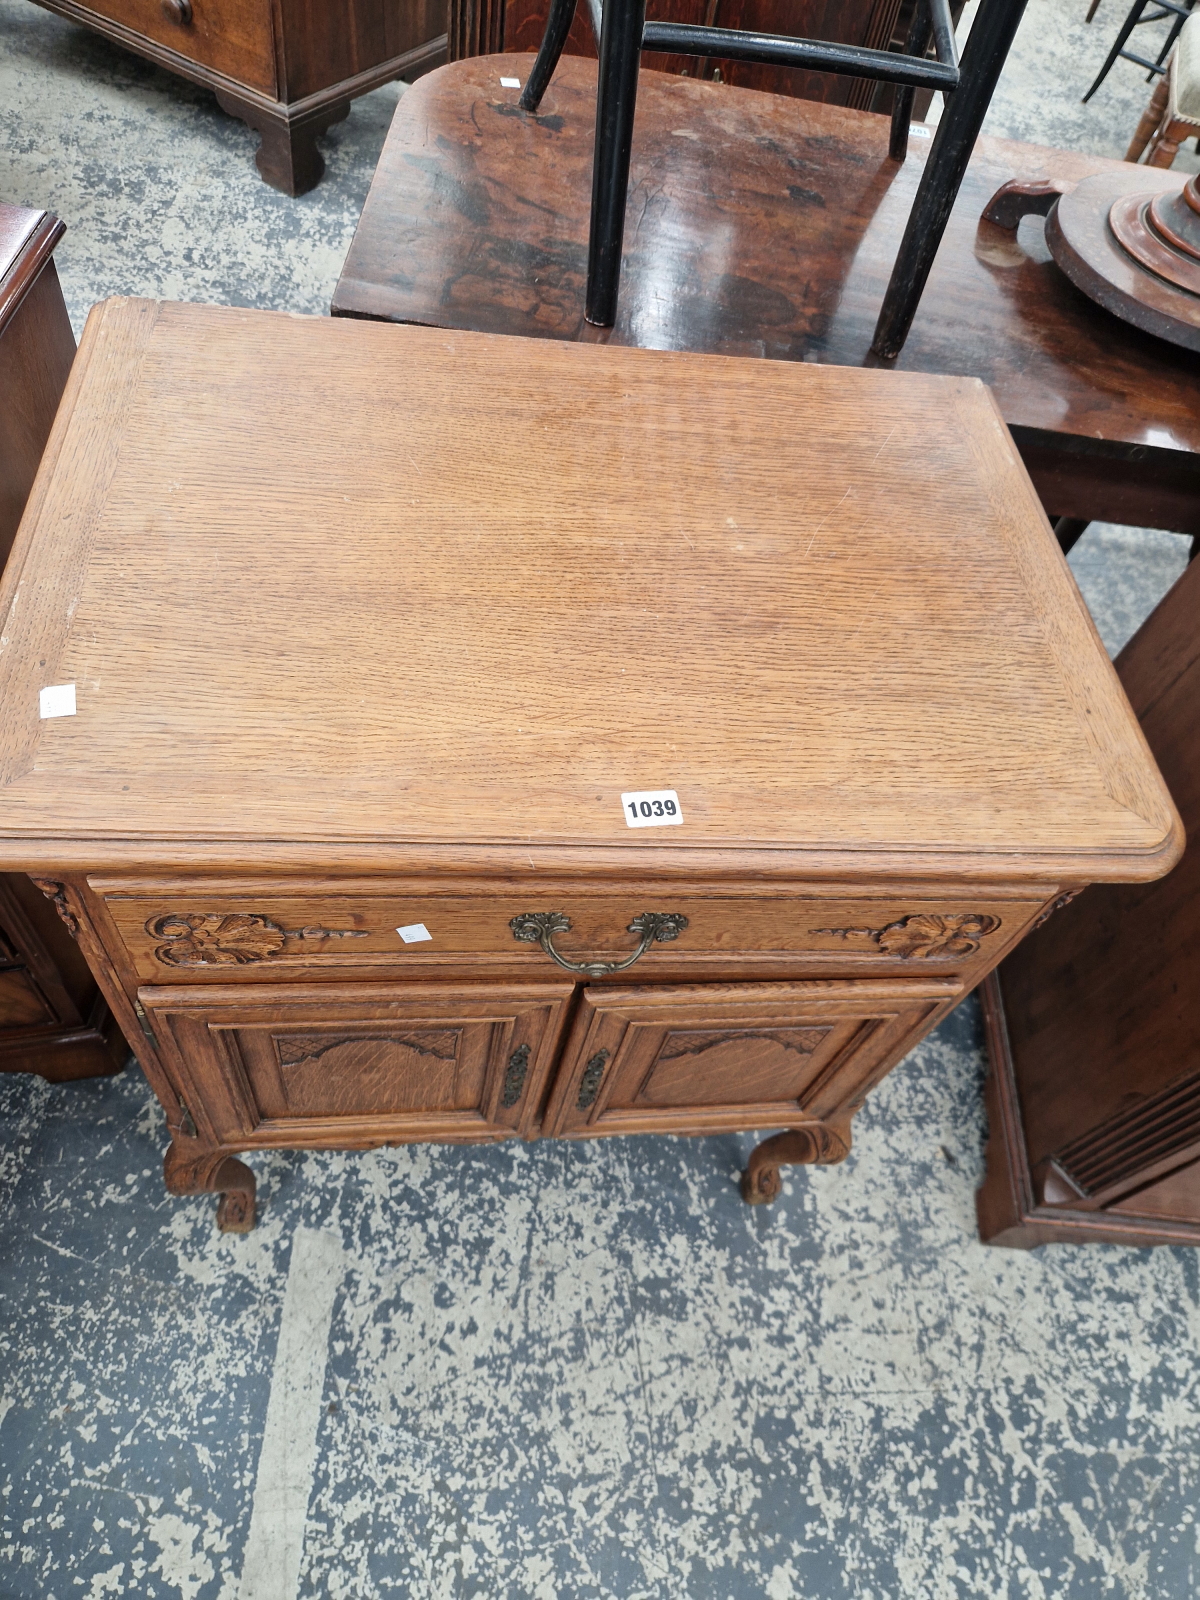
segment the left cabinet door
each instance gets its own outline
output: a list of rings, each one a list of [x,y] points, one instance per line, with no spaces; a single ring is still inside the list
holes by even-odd
[[[535,985],[307,985],[141,988],[138,996],[179,1082],[182,1098],[202,1137],[239,1148],[287,1145],[364,1145],[415,1140],[486,1140],[534,1133],[542,1092],[555,1055],[572,986],[567,982]]]

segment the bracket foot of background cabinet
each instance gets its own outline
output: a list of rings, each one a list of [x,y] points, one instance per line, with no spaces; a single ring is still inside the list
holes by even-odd
[[[316,186],[325,171],[325,163],[316,141],[331,126],[345,119],[350,111],[350,99],[336,101],[322,108],[319,114],[300,120],[219,90],[215,96],[223,110],[244,122],[260,134],[261,141],[254,162],[265,182],[291,197],[302,195]]]

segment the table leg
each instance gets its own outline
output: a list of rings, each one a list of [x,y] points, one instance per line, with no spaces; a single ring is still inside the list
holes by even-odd
[[[908,334],[977,137],[1009,49],[1025,8],[1026,0],[983,0],[963,52],[960,85],[948,99],[915,197],[881,309],[871,349],[878,356],[889,360],[898,355]]]
[[[599,55],[596,123],[585,317],[589,323],[610,328],[615,320],[620,278],[621,258],[640,54],[645,17],[645,0],[608,0],[604,6]]]

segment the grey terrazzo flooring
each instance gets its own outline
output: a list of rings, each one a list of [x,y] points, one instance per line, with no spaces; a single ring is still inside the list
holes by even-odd
[[[164,1121],[139,1074],[63,1087],[14,1076],[0,1079],[0,1596],[92,1600],[118,1595],[218,1600],[345,1596],[838,1600],[1039,1600],[1099,1596],[1178,1600],[1200,1593],[1197,1436],[1200,1263],[1194,1251],[1054,1247],[1030,1254],[982,1249],[972,1214],[984,1136],[978,1011],[971,1000],[887,1079],[857,1119],[854,1152],[841,1168],[792,1171],[774,1208],[744,1208],[735,1187],[749,1137],[257,1157],[262,1222],[248,1238],[218,1236],[209,1200],[169,1200],[160,1181]],[[259,183],[251,135],[205,95],[21,0],[0,0],[0,197],[59,212],[70,227],[57,256],[76,326],[96,298],[126,292],[323,312],[400,90],[371,94],[323,142],[330,171],[318,190],[294,202]],[[1077,104],[1123,8],[1110,0],[1086,29],[1081,0],[1033,0],[989,122],[993,131],[1120,154],[1148,92],[1137,71],[1121,64],[1090,108]],[[1071,558],[1110,650],[1119,646],[1183,568],[1186,542],[1171,535],[1095,526]]]

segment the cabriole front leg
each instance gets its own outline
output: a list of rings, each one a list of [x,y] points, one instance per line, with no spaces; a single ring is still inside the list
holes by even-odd
[[[164,1157],[164,1181],[169,1192],[176,1195],[218,1193],[217,1226],[220,1231],[230,1233],[247,1233],[253,1229],[256,1219],[256,1181],[253,1173],[245,1163],[224,1151],[198,1148],[190,1140],[176,1138]]]
[[[749,1204],[768,1204],[775,1200],[781,1189],[780,1165],[788,1164],[835,1164],[845,1159],[850,1149],[849,1133],[838,1130],[825,1123],[814,1123],[802,1128],[785,1131],[764,1141],[752,1152],[741,1180],[741,1196]]]

